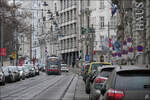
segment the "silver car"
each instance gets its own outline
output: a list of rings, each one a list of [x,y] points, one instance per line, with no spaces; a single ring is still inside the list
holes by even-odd
[[[5,76],[3,71],[1,67],[0,68],[0,84],[5,85]]]
[[[18,66],[17,65],[20,76],[20,78],[23,80],[25,80],[25,72],[23,66]]]
[[[69,72],[69,70],[67,66],[67,64],[61,64],[61,71],[64,72]]]

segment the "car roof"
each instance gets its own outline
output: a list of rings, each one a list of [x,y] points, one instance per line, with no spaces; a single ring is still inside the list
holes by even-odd
[[[117,65],[106,65],[102,67],[98,67],[98,70],[100,70],[108,68],[115,68],[120,66]]]
[[[110,64],[111,66],[111,63],[107,62],[91,62],[91,64]]]
[[[145,67],[132,65],[126,65],[122,66],[116,67],[115,71],[116,69],[116,73],[117,72],[131,71],[135,71],[138,70],[136,71],[141,70],[150,70],[150,69],[149,69]]]

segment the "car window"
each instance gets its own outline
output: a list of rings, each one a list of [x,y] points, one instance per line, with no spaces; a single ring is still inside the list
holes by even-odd
[[[105,68],[104,70],[103,68],[99,74],[100,76],[105,77],[109,77],[109,76],[114,68]]]
[[[122,74],[118,74],[116,80],[115,88],[118,89],[133,90],[139,90],[148,89],[149,88],[150,90],[150,73],[141,73],[143,74],[137,73],[132,74],[126,73]]]
[[[24,69],[22,67],[18,67],[18,71],[19,69],[20,71]]]
[[[68,66],[64,64],[62,65],[60,66],[62,67],[66,67]]]

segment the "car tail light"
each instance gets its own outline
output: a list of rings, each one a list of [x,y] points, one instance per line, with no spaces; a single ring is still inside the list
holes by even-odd
[[[124,95],[123,91],[113,89],[109,89],[107,92],[107,100],[121,100],[124,96]]]
[[[96,78],[95,81],[97,83],[105,83],[103,82],[107,79],[101,78]]]

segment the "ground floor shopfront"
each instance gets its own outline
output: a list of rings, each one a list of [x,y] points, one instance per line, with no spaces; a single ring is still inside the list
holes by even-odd
[[[73,64],[76,64],[79,57],[78,51],[73,51],[75,52],[71,52],[63,53],[61,54],[63,63],[65,63],[71,66],[73,66]]]

